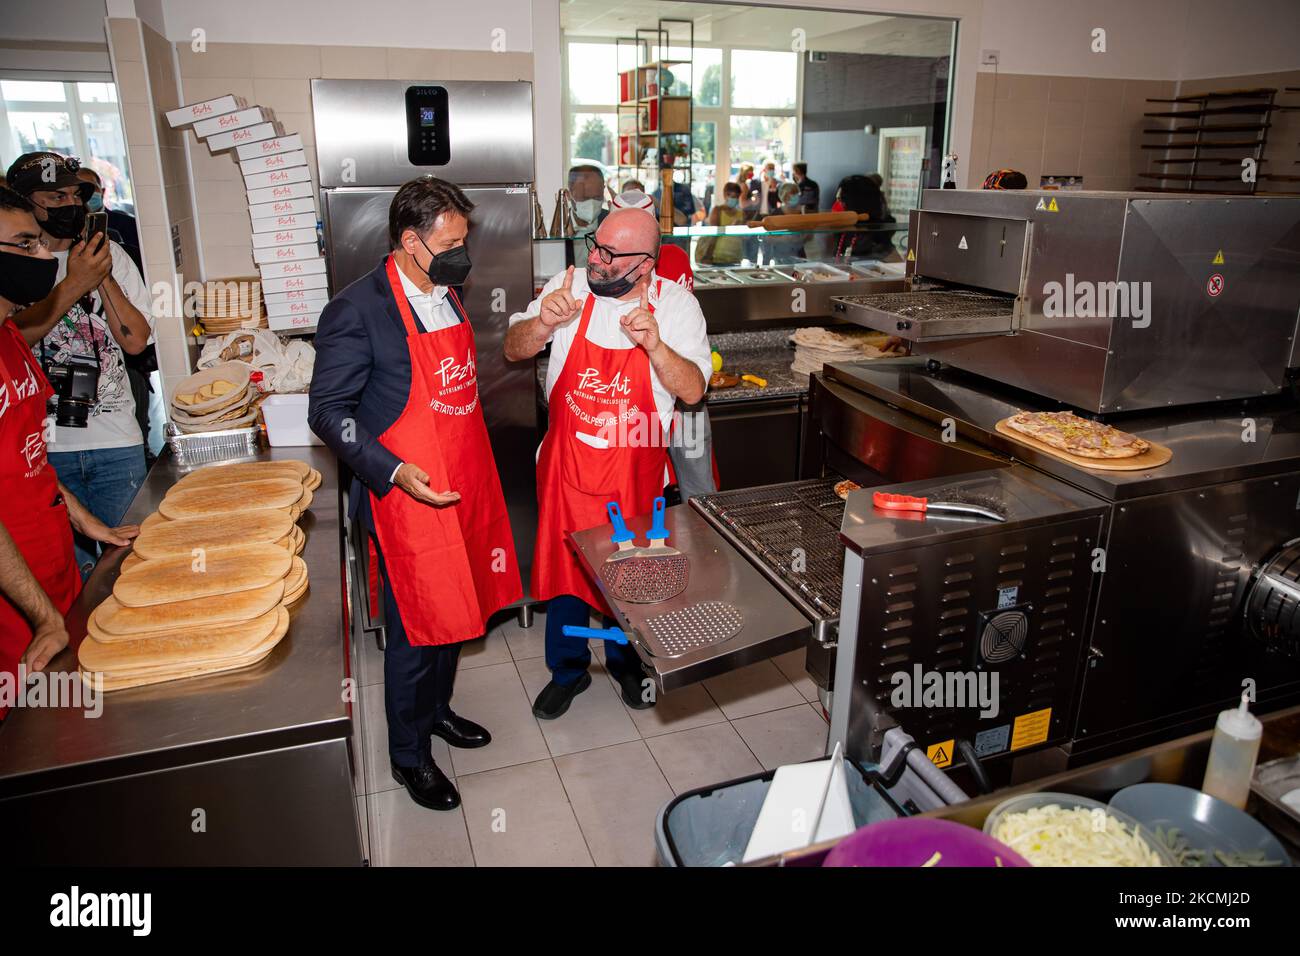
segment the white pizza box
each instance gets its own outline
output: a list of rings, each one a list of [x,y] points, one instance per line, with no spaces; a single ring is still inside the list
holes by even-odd
[[[320,303],[318,308],[314,312],[305,314],[276,316],[268,315],[267,320],[269,328],[274,331],[301,331],[316,328],[324,303]]]
[[[272,137],[255,142],[246,143],[237,147],[236,151],[240,161],[275,154],[304,149],[301,134],[292,134]]]
[[[309,243],[258,248],[253,249],[253,258],[255,263],[260,264],[275,262],[293,261],[297,259],[314,258],[319,257],[320,253],[318,244],[314,241]]]
[[[200,138],[205,138],[216,134],[225,133],[263,123],[270,119],[265,110],[260,106],[254,106],[249,108],[199,121],[193,127],[195,134]]]
[[[253,174],[272,171],[283,168],[307,165],[305,152],[301,150],[278,153],[241,160],[240,165],[241,172],[246,176]]]
[[[303,259],[295,261],[275,264],[267,264],[259,266],[259,272],[263,281],[294,277],[299,277],[326,273],[325,262],[323,256],[316,259]],[[275,291],[285,291],[281,289]]]
[[[273,220],[281,216],[303,214],[315,215],[317,211],[314,196],[296,199],[288,199],[249,206],[249,216],[255,223],[260,220],[269,219]]]
[[[247,191],[251,193],[261,189],[301,182],[306,182],[310,180],[310,173],[306,165],[243,176]]]
[[[279,185],[267,188],[249,190],[247,196],[250,207],[260,204],[271,203],[284,200],[314,197],[314,190],[310,180]]]
[[[264,299],[267,305],[291,302],[327,301],[329,297],[327,288],[322,287],[292,291],[288,291],[276,293],[264,293]]]
[[[283,246],[296,245],[316,242],[317,234],[314,224],[309,228],[279,230],[268,232],[254,233],[252,237],[254,249],[258,249],[275,246]]]
[[[311,289],[327,289],[327,276],[323,273],[311,274],[273,278],[263,277],[261,284],[264,296],[291,291],[303,291]]]
[[[252,220],[252,230],[255,235],[278,231],[309,228],[315,230],[317,223],[317,216],[315,211],[305,213],[285,215]]]
[[[275,138],[281,133],[277,122],[266,122],[260,124],[213,135],[205,140],[211,153],[216,153],[236,147]]]
[[[271,303],[267,303],[265,307],[268,318],[275,317],[311,315],[318,315],[324,306],[324,301],[318,300],[307,300]]]
[[[204,101],[183,106],[165,113],[165,117],[172,128],[182,127],[206,119],[245,109],[247,104],[243,98],[231,93],[223,96]]]

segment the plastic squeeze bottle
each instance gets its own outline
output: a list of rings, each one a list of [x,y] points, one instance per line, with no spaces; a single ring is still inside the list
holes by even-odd
[[[1202,787],[1202,791],[1241,809],[1245,808],[1262,735],[1262,723],[1248,711],[1248,694],[1243,692],[1239,708],[1219,712]]]

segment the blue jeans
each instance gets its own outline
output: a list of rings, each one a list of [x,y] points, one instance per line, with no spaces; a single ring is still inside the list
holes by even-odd
[[[48,458],[60,480],[89,511],[110,528],[120,524],[147,473],[143,444],[125,447],[66,452],[50,452]],[[80,535],[74,535],[75,552],[83,580],[88,576],[100,553],[100,545]]]
[[[577,596],[559,595],[549,601],[546,613],[545,649],[546,662],[555,683],[565,687],[574,685],[589,668],[591,656],[587,637],[567,637],[561,632],[564,625],[588,626],[591,608]],[[615,677],[642,669],[633,647],[606,641],[605,646],[606,669]],[[615,623],[606,618],[601,626],[610,628]]]

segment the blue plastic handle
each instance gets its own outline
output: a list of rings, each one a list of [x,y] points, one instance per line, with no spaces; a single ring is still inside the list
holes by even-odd
[[[653,525],[647,533],[649,541],[665,540],[669,537],[670,533],[665,524],[666,505],[665,498],[661,496],[654,499],[653,512]]]
[[[602,629],[571,625],[563,625],[562,630],[563,635],[569,637],[575,637],[596,638],[624,645],[628,644],[628,638],[625,632],[617,628]]]
[[[622,515],[620,505],[616,502],[612,501],[607,503],[607,510],[615,531],[611,538],[611,542],[618,543],[635,539],[635,534],[627,528]]]

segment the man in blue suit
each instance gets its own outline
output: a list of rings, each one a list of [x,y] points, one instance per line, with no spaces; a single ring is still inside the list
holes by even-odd
[[[402,186],[389,211],[390,253],[377,268],[336,295],[322,311],[315,340],[316,356],[308,415],[312,429],[352,471],[353,519],[361,522],[375,542],[384,583],[386,708],[392,774],[420,806],[447,811],[460,805],[456,788],[432,760],[431,738],[438,735],[454,747],[473,748],[490,744],[488,731],[451,711],[450,702],[460,643],[481,636],[492,613],[522,598],[522,589],[507,512],[479,400],[473,332],[457,291],[469,275],[470,263],[465,246],[472,204],[456,185],[426,175]]]

